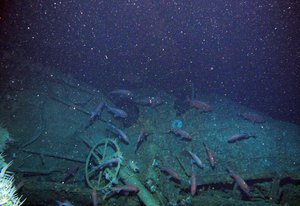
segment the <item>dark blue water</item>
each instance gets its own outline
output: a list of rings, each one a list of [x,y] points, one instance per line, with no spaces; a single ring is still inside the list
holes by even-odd
[[[152,1],[148,0],[136,1],[31,1],[24,3],[16,1],[3,1],[1,5],[1,37],[7,43],[12,44],[25,52],[27,59],[44,63],[74,74],[79,78],[83,79],[100,88],[127,87],[153,86],[168,90],[174,90],[192,83],[205,92],[217,92],[270,115],[275,118],[300,123],[300,111],[298,106],[299,100],[299,29],[300,24],[298,8],[300,2],[292,1],[198,1]]]

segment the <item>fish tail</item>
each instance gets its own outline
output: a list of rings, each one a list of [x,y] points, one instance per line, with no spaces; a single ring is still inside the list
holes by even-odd
[[[225,170],[231,175],[233,172],[230,168],[229,166],[226,166]]]
[[[257,138],[257,136],[255,132],[254,133],[250,133],[250,136],[254,138]]]

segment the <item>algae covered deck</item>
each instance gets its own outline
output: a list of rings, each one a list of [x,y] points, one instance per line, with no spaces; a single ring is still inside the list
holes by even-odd
[[[185,152],[188,150],[196,153],[205,165],[204,169],[195,168],[198,182],[205,185],[212,185],[220,183],[233,183],[225,168],[230,168],[247,180],[294,178],[299,179],[300,164],[299,160],[300,150],[300,128],[293,124],[273,119],[264,114],[260,114],[267,120],[264,124],[253,123],[242,118],[237,114],[245,112],[258,113],[257,111],[242,106],[222,96],[216,95],[201,95],[197,97],[212,106],[212,111],[204,114],[192,108],[178,118],[174,106],[175,97],[163,91],[144,89],[133,89],[134,94],[141,97],[148,96],[160,96],[163,100],[163,105],[154,108],[150,107],[138,106],[138,117],[132,125],[124,127],[124,123],[105,111],[101,117],[102,121],[97,121],[88,128],[84,129],[89,120],[89,114],[103,101],[113,105],[106,92],[101,92],[70,77],[63,77],[60,73],[50,70],[40,71],[38,66],[31,65],[30,69],[31,75],[24,77],[26,84],[22,85],[22,89],[12,92],[17,95],[11,110],[5,110],[2,104],[1,110],[3,121],[5,121],[10,132],[17,141],[16,145],[10,150],[8,158],[14,158],[14,171],[21,176],[27,172],[35,173],[34,177],[26,177],[34,181],[59,183],[66,170],[71,167],[75,162],[84,163],[90,149],[81,139],[88,139],[92,145],[106,138],[115,138],[115,136],[106,130],[106,121],[110,121],[123,130],[129,137],[129,146],[119,142],[125,163],[133,159],[140,168],[141,173],[133,174],[143,185],[148,179],[153,179],[158,187],[156,193],[162,194],[164,201],[175,201],[189,195],[180,193],[183,189],[187,188],[192,169],[190,156]],[[160,165],[170,168],[178,172],[182,180],[182,186],[172,182],[156,168],[152,164],[155,159]],[[192,141],[184,141],[169,133],[173,121],[179,119],[183,124],[182,128],[192,135]],[[257,138],[251,138],[230,144],[227,141],[230,136],[243,132],[256,134]],[[135,154],[134,152],[138,135],[142,127],[151,134]],[[215,158],[216,165],[215,169],[211,169],[203,143],[206,142]],[[79,170],[76,179],[78,186],[87,188],[84,182],[83,165]],[[42,177],[37,177],[39,170],[44,172]],[[71,197],[64,193],[64,197]],[[128,110],[129,119],[131,114]],[[56,194],[57,199],[60,194]]]

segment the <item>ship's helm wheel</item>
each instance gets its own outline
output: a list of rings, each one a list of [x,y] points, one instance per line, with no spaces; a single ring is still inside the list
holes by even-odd
[[[120,160],[116,165],[112,167],[108,167],[101,171],[98,168],[98,166],[111,159],[115,157],[118,157],[122,159],[122,155],[119,147],[116,141],[109,139],[104,139],[104,140],[95,145],[90,151],[86,160],[85,169],[85,175],[86,181],[89,187],[98,191],[106,191],[111,188],[112,185],[117,179],[121,164]]]

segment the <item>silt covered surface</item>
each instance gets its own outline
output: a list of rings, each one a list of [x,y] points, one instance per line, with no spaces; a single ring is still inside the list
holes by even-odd
[[[132,90],[137,97],[160,96],[163,100],[163,105],[153,108],[138,105],[128,113],[130,119],[131,112],[138,111],[126,126],[123,120],[115,119],[106,111],[102,112],[101,120],[95,122],[88,128],[83,130],[89,119],[89,114],[99,103],[104,101],[112,105],[116,102],[111,100],[106,92],[100,91],[58,71],[38,65],[30,64],[24,69],[25,73],[22,81],[12,89],[8,89],[4,95],[8,95],[15,97],[1,102],[1,121],[5,122],[16,143],[7,150],[7,159],[14,159],[13,169],[18,177],[27,181],[22,191],[27,198],[28,205],[35,205],[39,204],[54,205],[56,199],[69,199],[76,205],[89,205],[91,201],[90,196],[92,189],[87,187],[84,177],[84,168],[85,160],[91,148],[82,139],[88,140],[91,146],[106,138],[116,139],[114,135],[107,130],[105,121],[109,121],[121,128],[128,135],[130,144],[126,145],[118,141],[124,160],[123,167],[127,167],[128,161],[134,160],[140,168],[141,173],[132,173],[143,185],[150,179],[154,180],[156,187],[153,196],[163,204],[181,202],[190,198],[189,189],[189,179],[192,171],[191,158],[186,151],[195,152],[205,165],[204,169],[195,168],[198,183],[202,185],[198,187],[198,195],[191,200],[194,204],[202,198],[202,194],[213,188],[223,188],[219,185],[227,185],[222,189],[216,190],[216,194],[231,189],[233,180],[225,169],[230,168],[239,174],[253,189],[253,196],[257,198],[259,189],[256,185],[263,180],[270,182],[287,178],[299,179],[299,127],[293,124],[272,119],[265,114],[260,114],[267,121],[261,124],[253,123],[242,118],[238,114],[246,112],[259,114],[255,110],[244,107],[223,96],[212,94],[201,95],[196,92],[196,97],[212,106],[212,112],[202,113],[190,107],[182,116],[177,116],[174,108],[175,96],[163,91],[147,89],[138,89]],[[173,121],[179,119],[183,124],[182,128],[192,135],[192,141],[184,141],[169,132]],[[181,176],[182,184],[175,183],[153,166],[153,159],[161,165],[173,169]],[[241,132],[255,133],[258,138],[251,138],[231,144],[227,143],[228,137]],[[140,205],[140,201],[134,196],[107,199],[103,204],[109,204],[125,201],[127,205]],[[137,137],[142,127],[150,134],[148,140],[143,143],[136,154],[134,153]],[[76,164],[80,165],[78,172],[64,184],[61,183],[62,176]],[[216,165],[215,169],[211,169],[203,143],[207,143],[215,159]],[[251,199],[239,193],[231,196],[238,201],[242,199],[251,203]],[[273,202],[262,198],[258,201],[267,202]],[[6,104],[11,105],[8,110]],[[103,194],[99,193],[100,199]]]

